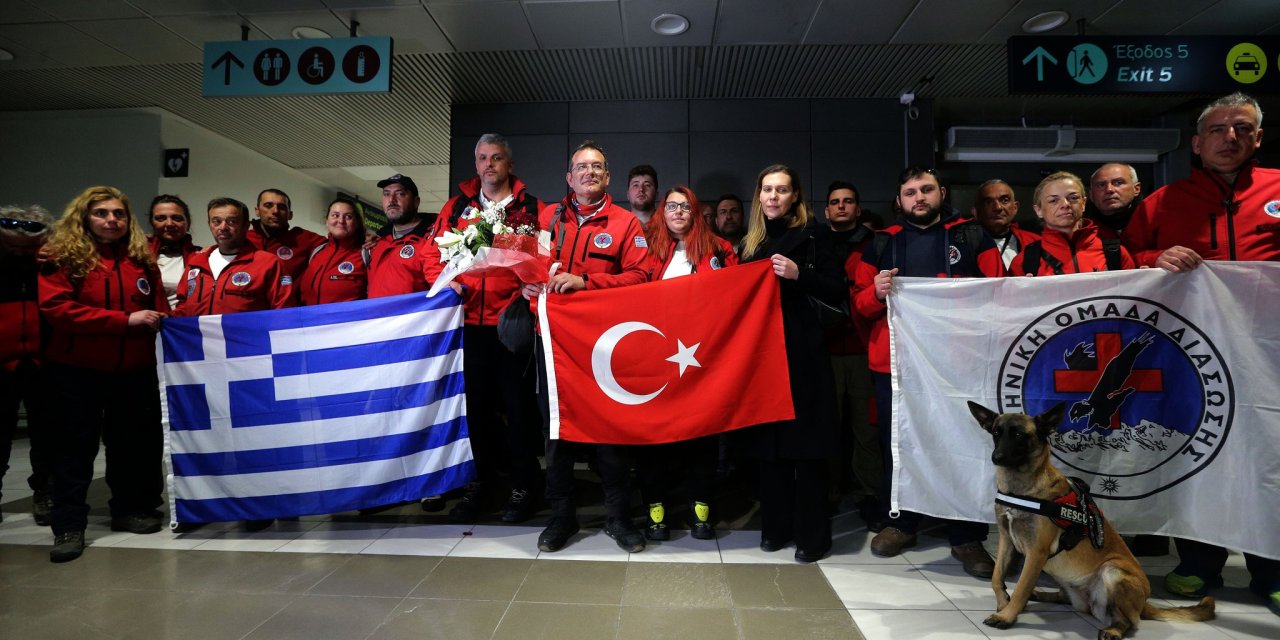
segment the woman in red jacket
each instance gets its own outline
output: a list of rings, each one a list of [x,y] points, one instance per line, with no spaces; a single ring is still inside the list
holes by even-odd
[[[153,199],[150,209],[150,220],[154,234],[148,238],[152,256],[155,258],[169,306],[174,308],[177,303],[177,288],[187,271],[187,260],[201,249],[193,243],[190,233],[191,220],[188,205],[180,198],[174,195],[160,194]]]
[[[162,504],[162,437],[155,355],[155,334],[169,309],[147,239],[132,216],[126,196],[113,187],[100,186],[87,189],[70,202],[46,246],[51,257],[38,276],[39,309],[51,329],[43,354],[54,405],[55,456],[52,525],[55,541],[49,556],[54,563],[73,560],[82,554],[89,507],[86,500],[100,439],[106,446],[106,481],[111,490],[111,530],[143,534],[159,531],[163,520],[156,508]]]
[[[1011,275],[1041,276],[1136,268],[1131,255],[1115,240],[1103,240],[1098,235],[1098,229],[1093,221],[1083,218],[1087,193],[1080,178],[1072,173],[1061,171],[1047,176],[1036,187],[1033,198],[1033,208],[1044,225],[1040,240],[1027,244],[1010,264]]]
[[[643,498],[650,508],[645,534],[649,540],[667,540],[670,536],[664,503],[685,480],[687,497],[691,503],[690,528],[692,538],[713,539],[715,535],[710,513],[718,455],[719,436],[712,435],[681,442],[637,447],[637,467]],[[715,234],[701,214],[698,200],[690,188],[677,185],[668,191],[645,227],[648,254],[647,269],[652,280],[661,280],[710,271],[737,264],[737,257],[729,243]]]
[[[326,218],[327,240],[317,248],[312,255],[298,285],[301,304],[310,305],[366,299],[368,282],[366,265],[362,249],[365,238],[364,222],[353,201],[346,198],[338,198],[329,204]]]

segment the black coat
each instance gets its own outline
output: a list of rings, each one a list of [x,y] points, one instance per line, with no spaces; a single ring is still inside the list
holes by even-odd
[[[795,420],[763,424],[740,430],[738,443],[744,455],[769,461],[783,459],[798,460],[835,458],[839,452],[839,446],[833,376],[829,358],[823,342],[823,329],[808,296],[813,296],[833,306],[839,306],[848,292],[843,266],[829,228],[811,223],[804,227],[788,227],[770,236],[765,245],[744,261],[766,260],[775,254],[782,254],[794,261],[800,268],[798,280],[780,279],[783,323],[792,397],[796,415]]]

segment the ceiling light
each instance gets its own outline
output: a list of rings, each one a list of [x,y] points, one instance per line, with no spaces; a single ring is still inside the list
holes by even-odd
[[[1070,16],[1068,12],[1061,10],[1054,10],[1037,14],[1023,22],[1022,26],[1023,32],[1034,34],[1047,32],[1057,28],[1068,22]]]
[[[670,36],[675,36],[685,33],[689,27],[689,20],[683,16],[676,14],[665,13],[657,16],[651,21],[651,30],[659,35]]]
[[[5,49],[0,48],[0,61],[10,61],[14,59],[14,55],[9,51]]]
[[[291,33],[295,39],[306,39],[331,38],[332,36],[327,32],[317,28],[308,26],[299,26],[294,28]]]

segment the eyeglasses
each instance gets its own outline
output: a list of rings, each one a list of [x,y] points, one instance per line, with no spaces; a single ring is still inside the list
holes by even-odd
[[[7,218],[0,218],[0,228],[9,230],[18,229],[30,233],[38,233],[46,229],[46,225],[36,221]]]
[[[605,163],[595,162],[593,163],[579,163],[572,166],[572,172],[577,173],[583,173],[589,171],[596,173],[603,172],[606,168]]]
[[[673,213],[677,211],[682,211],[686,213],[691,212],[691,205],[687,202],[667,202],[665,205],[665,211],[669,213]]]

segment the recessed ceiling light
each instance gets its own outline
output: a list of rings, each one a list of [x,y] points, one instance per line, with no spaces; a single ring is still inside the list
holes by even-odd
[[[652,31],[660,35],[671,36],[680,35],[687,31],[689,27],[689,20],[683,16],[676,14],[665,13],[657,16],[651,21],[651,27]]]
[[[10,61],[14,59],[13,53],[5,49],[0,48],[0,61]]]
[[[1054,10],[1038,14],[1027,19],[1022,25],[1023,31],[1027,33],[1041,33],[1053,30],[1065,24],[1070,18],[1069,12],[1061,10]]]
[[[299,26],[292,29],[292,34],[295,39],[304,39],[331,38],[332,36],[327,32],[317,28],[308,26]]]

